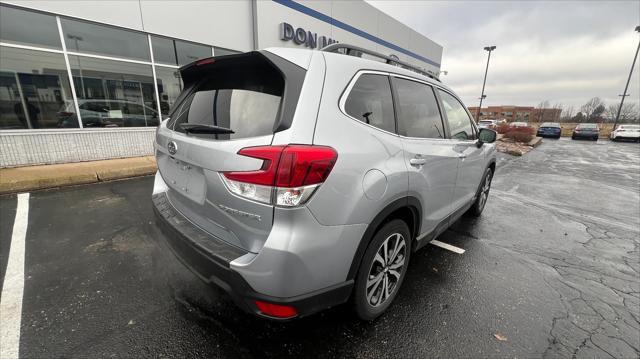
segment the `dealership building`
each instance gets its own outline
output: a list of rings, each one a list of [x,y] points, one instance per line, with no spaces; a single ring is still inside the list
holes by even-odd
[[[155,128],[171,107],[182,89],[178,68],[197,59],[275,47],[320,48],[334,42],[347,43],[389,55],[432,72],[439,72],[443,47],[363,1],[304,1],[278,0],[188,1],[125,0],[117,1],[41,0],[25,1],[0,1],[0,168],[30,165],[73,162],[152,155]]]

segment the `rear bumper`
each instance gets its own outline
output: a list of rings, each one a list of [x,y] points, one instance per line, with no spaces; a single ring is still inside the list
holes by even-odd
[[[258,300],[275,304],[292,306],[296,309],[297,317],[302,317],[347,301],[350,295],[353,285],[351,280],[326,288],[302,295],[290,297],[279,297],[267,295],[255,291],[243,277],[231,267],[231,262],[248,253],[210,235],[191,223],[171,205],[165,192],[153,194],[152,198],[158,225],[161,229],[170,247],[178,259],[204,282],[215,285],[225,290],[239,307],[248,312],[261,316],[276,319],[263,314],[258,309],[254,301]]]
[[[628,134],[630,135],[622,134],[611,134],[610,137],[611,139],[630,140],[638,140],[640,137],[640,135],[634,135]]]
[[[599,133],[583,132],[573,132],[572,137],[575,138],[597,138],[599,137]]]
[[[559,131],[555,132],[549,131],[538,131],[537,134],[537,136],[542,137],[559,137],[561,136],[561,132]]]

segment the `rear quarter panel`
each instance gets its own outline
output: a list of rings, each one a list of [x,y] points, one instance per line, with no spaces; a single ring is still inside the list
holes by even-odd
[[[313,140],[314,144],[332,146],[338,153],[338,159],[326,182],[318,189],[308,204],[308,208],[322,225],[337,225],[369,223],[387,204],[407,195],[408,185],[408,177],[401,140],[397,135],[385,132],[349,117],[340,110],[339,101],[346,87],[357,72],[361,69],[368,69],[384,71],[386,67],[348,56],[324,53],[327,65],[324,87]]]

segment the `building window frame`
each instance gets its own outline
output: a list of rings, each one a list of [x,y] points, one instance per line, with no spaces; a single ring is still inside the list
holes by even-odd
[[[86,130],[83,125],[74,81],[69,59],[69,56],[74,56],[107,60],[125,62],[151,66],[153,77],[154,94],[156,99],[155,105],[161,123],[163,114],[162,116],[160,97],[158,90],[158,80],[156,72],[156,67],[179,69],[181,66],[166,64],[156,63],[154,57],[151,36],[163,36],[151,33],[138,31],[118,26],[114,26],[119,29],[138,32],[146,35],[149,46],[150,61],[139,60],[112,56],[85,53],[74,51],[69,51],[67,48],[61,19],[66,18],[74,20],[80,20],[99,25],[113,26],[97,22],[79,19],[72,17],[39,11],[28,8],[16,7],[27,11],[42,13],[46,13],[55,16],[58,33],[61,43],[63,49],[57,49],[37,46],[17,44],[8,42],[0,41],[0,47],[14,48],[51,53],[62,54],[64,59],[67,73],[69,79],[72,97],[75,105],[76,117],[78,124],[80,130]],[[0,129],[0,133],[6,131],[17,132],[26,132],[33,131],[32,127],[27,129],[9,130]],[[196,43],[205,46],[210,47],[211,51],[211,56],[215,56],[215,46],[208,44]],[[195,42],[171,37],[172,39],[191,42]],[[147,128],[145,127],[129,127],[129,129],[136,128]],[[20,97],[25,96],[20,89]],[[40,129],[43,130],[61,130],[59,129]],[[73,129],[65,129],[68,131]]]

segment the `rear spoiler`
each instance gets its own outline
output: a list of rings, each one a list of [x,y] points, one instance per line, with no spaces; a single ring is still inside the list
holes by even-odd
[[[248,59],[260,53],[256,51],[252,51],[245,53],[217,56],[199,59],[183,66],[179,68],[179,71],[184,85],[184,89],[188,89],[196,83],[203,77],[202,74],[215,66],[216,69],[232,66],[236,66],[246,61],[245,59]]]

